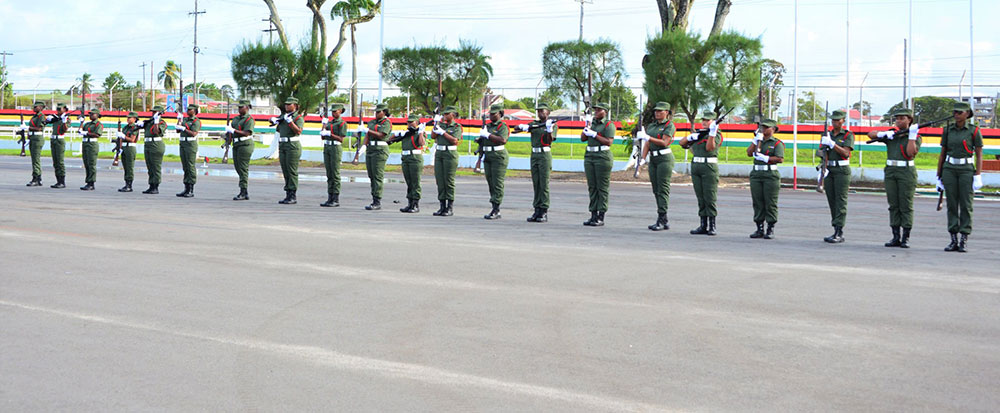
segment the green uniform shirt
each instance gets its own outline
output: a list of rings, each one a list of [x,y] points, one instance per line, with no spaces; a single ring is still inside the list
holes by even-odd
[[[385,135],[381,138],[377,138],[371,135],[367,135],[369,142],[382,141],[386,140],[391,135],[392,131],[392,124],[388,117],[384,117],[380,120],[376,120],[374,119],[368,122],[367,126],[369,130],[374,130]]]
[[[676,126],[668,119],[661,122],[655,122],[645,126],[646,132],[649,136],[657,139],[672,140],[675,134]],[[650,151],[656,151],[668,148],[666,147],[650,142]]]
[[[423,132],[421,129],[415,132],[408,131],[406,132],[411,134],[408,136],[404,136],[401,141],[401,150],[422,150],[423,148],[417,145],[419,138],[419,134]]]
[[[614,123],[610,120],[605,118],[600,121],[595,119],[590,128],[600,136],[611,139],[613,139],[616,133],[616,128]],[[587,141],[588,146],[600,146],[604,145],[597,140],[588,138]]]
[[[331,134],[342,137],[346,137],[347,133],[347,124],[342,117],[328,123],[327,128]]]
[[[45,120],[45,116],[40,112],[33,115],[29,121],[29,127],[40,128],[40,130],[36,131],[26,131],[30,135],[42,135],[46,123]]]
[[[960,128],[956,124],[951,124],[943,131],[941,145],[946,155],[955,158],[969,158],[974,156],[976,148],[983,148],[983,139],[979,127],[971,127],[968,122]]]
[[[761,142],[758,148],[760,153],[770,156],[784,158],[784,143],[772,135],[772,137]],[[755,159],[754,160],[754,165],[768,165],[768,163]]]
[[[146,138],[161,137],[163,136],[168,126],[165,120],[160,119],[158,123],[154,123],[152,119],[145,121],[143,126],[144,132]],[[154,131],[154,125],[156,126]]]
[[[852,131],[843,129],[835,135],[832,133],[834,132],[831,128],[830,134],[833,141],[839,146],[852,150],[853,148],[855,137]],[[834,150],[828,150],[828,160],[833,161],[848,160],[851,156],[844,157]]]
[[[232,119],[230,126],[234,129],[240,131],[247,131],[252,135],[254,130],[255,124],[253,117],[249,114],[245,115],[240,115]]]
[[[538,121],[534,121],[529,124],[529,128],[531,136],[531,146],[537,148],[551,146],[552,141],[554,141],[558,133],[558,125],[553,123],[553,132],[550,134],[546,131],[545,122]]]
[[[200,119],[195,116],[193,117],[185,117],[182,122],[182,125],[186,128],[184,131],[180,132],[180,136],[185,137],[196,137],[202,126]]]
[[[144,128],[140,128],[137,124],[129,124],[122,128],[122,132],[127,136],[136,138],[136,142],[142,141],[139,138],[139,132]]]
[[[292,129],[286,122],[282,121],[276,127],[277,133],[278,131],[280,137],[286,137],[284,138],[299,136],[301,133],[294,133]],[[304,126],[304,120],[303,116],[299,114],[294,114],[294,122],[297,127],[301,130]]]
[[[505,141],[509,136],[509,126],[502,120],[498,122],[492,122],[486,126],[487,131],[492,135],[501,136]],[[486,140],[483,146],[497,146],[504,145],[503,143],[499,143],[492,140]]]
[[[94,121],[90,121],[84,124],[82,128],[86,134],[84,137],[88,138],[92,138],[99,137],[103,134],[103,124],[98,120]]]
[[[461,141],[462,137],[463,129],[461,125],[453,120],[451,124],[442,122],[439,125],[441,129],[445,130],[446,133],[457,139]],[[435,144],[442,146],[448,146],[452,145],[443,136],[439,135],[435,138]]]
[[[52,125],[52,133],[55,137],[55,135],[63,135],[67,133],[69,126],[67,122],[63,122],[63,118],[59,115],[54,115],[53,121],[49,123]]]
[[[718,130],[714,138],[708,136],[706,131],[703,138],[699,139],[689,146],[689,149],[694,157],[718,157],[718,151],[722,144],[723,140],[722,132]],[[715,150],[711,151],[707,151],[707,145],[708,139],[715,139]]]
[[[904,151],[908,141],[908,140],[904,134],[904,137],[894,139],[886,142],[887,158],[888,160],[899,161],[908,161],[914,159],[906,156]],[[922,138],[918,134],[916,141],[916,146],[918,153],[922,143]],[[891,131],[897,131],[897,128],[893,127]]]

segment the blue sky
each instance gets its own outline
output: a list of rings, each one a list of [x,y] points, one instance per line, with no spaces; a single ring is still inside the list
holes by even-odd
[[[0,49],[15,53],[6,60],[16,90],[67,89],[82,72],[93,73],[99,84],[108,73],[119,70],[131,83],[142,77],[141,63],[153,61],[158,72],[168,58],[182,63],[185,69],[185,82],[191,82],[193,18],[186,14],[194,9],[193,0],[156,3],[145,1],[50,1],[43,7],[27,7],[24,1],[0,0],[0,14],[10,17],[0,29]],[[455,47],[461,38],[477,41],[492,58],[495,74],[490,87],[514,98],[533,95],[541,76],[541,51],[548,42],[576,39],[579,32],[579,3],[572,0],[514,0],[502,1],[386,0],[385,47],[434,44]],[[903,39],[907,37],[909,0],[851,0],[850,82],[857,86],[866,74],[864,96],[879,113],[901,99]],[[962,72],[969,69],[969,0],[913,0],[913,78],[915,95],[957,95]],[[799,0],[799,90],[813,90],[832,107],[844,105],[847,0]],[[229,72],[229,55],[240,42],[265,38],[267,8],[261,0],[199,0],[199,8],[208,12],[199,18],[198,80],[233,85]],[[654,0],[596,0],[585,6],[585,39],[607,38],[621,44],[629,75],[626,84],[639,88],[642,83],[641,61],[645,40],[656,33],[660,23]],[[725,27],[763,40],[765,56],[783,62],[787,68],[785,98],[791,89],[793,61],[793,0],[735,0]],[[994,95],[1000,90],[1000,31],[990,17],[1000,15],[1000,1],[973,0],[976,93]],[[359,83],[367,97],[376,94],[379,21],[359,25]],[[289,37],[296,42],[309,32],[310,14],[301,0],[276,0]],[[706,33],[711,25],[715,7],[714,0],[697,0],[691,18],[691,30]],[[340,85],[350,84],[350,52],[344,47]],[[328,21],[330,41],[334,43],[339,22]],[[857,101],[860,90],[852,88],[850,101]],[[967,73],[963,92],[967,94],[970,79]],[[385,95],[395,94],[387,84]]]

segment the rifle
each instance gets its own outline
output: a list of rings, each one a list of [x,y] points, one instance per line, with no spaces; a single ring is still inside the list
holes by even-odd
[[[361,101],[362,113],[359,114],[359,129],[356,135],[357,139],[355,143],[356,147],[356,152],[351,164],[357,165],[359,162],[359,158],[363,147],[362,142],[360,128],[364,125],[363,118],[363,94],[361,94]]]
[[[232,142],[233,137],[232,133],[226,132],[224,136],[224,142],[222,146],[225,149],[222,161],[223,164],[227,164],[229,156],[230,149]],[[226,108],[227,111],[226,126],[229,127],[231,111],[230,103],[230,99],[231,98],[227,97],[227,103]]]
[[[821,147],[820,152],[822,154],[821,159],[821,164],[819,168],[819,177],[816,189],[817,192],[824,194],[823,181],[827,173],[829,154],[829,149]],[[829,123],[829,103],[827,100],[826,105],[826,117],[823,128],[823,134],[828,133]]]
[[[112,166],[119,166],[119,161],[120,155],[122,151],[122,140],[120,137],[116,137],[116,145],[114,149],[115,156],[113,160]],[[117,125],[117,132],[121,132],[121,119],[119,115]]]
[[[633,178],[638,178],[641,164],[645,157],[648,152],[648,144],[645,144],[643,140],[633,139],[636,147],[635,152],[635,167],[634,171]],[[640,133],[644,132],[644,127],[641,123],[642,121],[641,114],[638,121],[639,123],[639,129],[635,132],[634,136],[636,136]]]
[[[936,211],[941,211],[943,207],[944,199],[944,191],[939,191],[939,197],[936,208]]]
[[[920,129],[932,126],[935,124],[949,120],[953,118],[953,114],[943,118],[922,123],[918,124],[918,128]],[[908,135],[908,130],[898,130],[893,135],[893,139],[902,137]],[[876,142],[884,143],[889,141],[885,138],[876,137],[869,140],[865,143],[870,144]]]
[[[482,172],[482,168],[481,168],[485,153],[483,147],[485,138],[481,137],[477,139],[478,143],[478,148],[475,155],[478,155],[477,161],[474,168],[474,172],[478,173]],[[486,114],[481,114],[482,128],[486,128],[486,121],[487,117]]]
[[[17,142],[21,144],[21,149],[20,156],[22,157],[26,156],[25,147],[26,149],[27,137],[26,139],[27,133],[23,130],[18,130],[17,134],[21,138]],[[24,125],[23,113],[19,113],[21,125]]]

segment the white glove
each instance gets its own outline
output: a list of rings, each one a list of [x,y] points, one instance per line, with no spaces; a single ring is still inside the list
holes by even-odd
[[[278,117],[273,117],[269,119],[272,124],[276,124],[279,123],[280,118]]]
[[[324,116],[321,121],[324,126],[328,124],[329,123],[329,119]]]
[[[754,154],[754,158],[759,161],[766,163],[770,163],[770,156],[763,153],[757,152],[755,153]]]
[[[392,135],[398,138],[399,137],[403,137],[407,132],[408,131],[401,130],[399,131],[394,131]]]
[[[594,131],[588,127],[589,128],[584,128],[583,133],[586,136],[592,138],[597,136],[597,133],[598,132]]]
[[[179,124],[175,126],[175,130],[179,132],[185,131],[186,129],[186,127],[182,125]]]
[[[159,123],[160,117],[159,113],[155,113],[152,118],[154,123]]]
[[[283,118],[285,122],[290,124],[293,123],[294,119],[294,115],[292,113],[288,113],[284,115]]]
[[[836,142],[832,140],[828,134],[825,134],[821,139],[821,143],[820,141],[821,146],[825,146],[832,149],[835,145],[836,147]]]
[[[227,124],[225,131],[227,132],[225,133],[230,133],[230,134],[235,132],[235,129],[228,125]]]
[[[938,192],[944,192],[945,190],[945,189],[942,182],[940,178],[938,178],[936,182],[936,188]]]
[[[893,140],[895,133],[896,132],[891,130],[889,131],[885,131],[879,132],[877,133],[877,137],[882,138],[889,140]]]
[[[126,136],[125,134],[119,131],[116,134],[116,138],[120,139],[124,139]]]
[[[433,117],[433,122],[436,123],[440,122],[442,120],[443,116],[439,114],[438,114]]]
[[[593,120],[593,115],[585,115],[583,118],[584,122],[588,123],[588,124],[592,122]]]
[[[54,116],[50,115],[45,116],[46,122],[52,122],[52,121],[54,118]]]
[[[530,128],[529,124],[519,124],[521,125],[517,125],[517,129],[522,132],[525,132],[529,130]]]
[[[28,125],[22,122],[20,126],[18,128],[19,131],[27,131],[28,129]]]
[[[433,134],[438,135],[443,135],[445,134],[445,130],[441,128],[442,127],[436,125],[432,131]]]
[[[976,191],[980,190],[983,186],[982,178],[981,174],[978,174],[973,176],[973,190]]]
[[[685,140],[689,142],[693,142],[698,140],[699,139],[699,135],[697,134],[692,134],[685,137],[679,137],[680,140]]]
[[[325,129],[320,131],[320,136],[327,136],[327,137],[331,136],[331,132],[328,130]]]
[[[60,118],[62,123],[69,123],[69,116],[67,115],[61,115]]]
[[[144,121],[137,121],[136,124],[136,126],[140,128],[144,127]]]
[[[487,128],[483,127],[484,128],[481,128],[479,135],[482,138],[488,138],[490,135],[489,130],[488,132]]]
[[[644,130],[640,130],[636,135],[636,139],[642,141],[647,141],[651,138],[650,137]]]
[[[714,120],[710,123],[709,127],[709,131],[708,136],[714,138],[717,134],[718,130],[718,126]]]
[[[917,138],[919,127],[919,125],[914,124],[909,127],[908,134],[908,139],[910,140],[914,140]]]
[[[759,145],[759,143],[763,140],[763,136],[762,133],[757,133],[754,137],[752,141],[752,144],[755,145]]]
[[[554,129],[554,127],[556,123],[553,119],[547,119],[545,126],[547,134],[548,133],[552,133]]]
[[[421,132],[423,132],[424,131],[426,127],[426,123],[420,123],[419,125],[418,123],[417,130]]]
[[[367,133],[369,132],[369,128],[365,125],[361,124],[358,129],[358,133]]]
[[[86,129],[81,127],[77,130],[80,135],[82,136],[86,136],[88,132],[87,131]]]

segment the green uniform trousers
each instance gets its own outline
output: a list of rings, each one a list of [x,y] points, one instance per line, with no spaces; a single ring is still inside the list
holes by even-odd
[[[135,146],[130,146],[128,147],[123,147],[120,156],[124,171],[124,180],[130,182],[134,180],[134,175],[136,154],[136,150]]]
[[[372,197],[381,199],[383,194],[385,165],[388,157],[388,146],[382,146],[368,145],[365,157],[366,168],[370,183],[371,193]]]
[[[184,172],[183,182],[184,184],[195,185],[197,179],[196,160],[197,162],[198,145],[197,141],[181,141],[179,144],[179,149],[182,167]]]
[[[754,215],[754,222],[759,223],[766,222],[770,224],[776,223],[778,218],[778,201],[780,186],[780,176],[777,171],[754,171],[750,177],[750,183]]]
[[[97,165],[96,167],[99,148],[99,144],[96,142],[83,142],[82,147],[83,162],[85,169],[85,182],[91,184],[96,183]]]
[[[32,167],[32,175],[40,177],[42,172],[41,167],[41,161],[42,149],[44,145],[44,138],[40,135],[29,135],[28,142],[28,147],[31,159]]]
[[[719,178],[718,165],[714,163],[691,163],[691,177],[698,204],[698,213],[699,217],[717,217],[717,191]]]
[[[279,143],[279,159],[284,181],[284,191],[297,191],[298,177],[298,168],[300,161],[302,151],[300,142],[295,141],[283,142]]]
[[[249,171],[250,162],[255,146],[253,139],[234,143],[232,147],[233,154],[232,158],[234,167],[239,177],[239,189],[247,189],[248,185]]]
[[[533,202],[533,208],[549,209],[550,204],[549,184],[552,167],[552,159],[551,152],[543,152],[539,153],[532,153],[530,159],[530,165],[534,195]]]
[[[66,172],[64,160],[65,156],[65,139],[50,139],[50,150],[56,178],[65,178]]]
[[[670,187],[675,160],[672,152],[665,155],[652,156],[648,168],[649,178],[652,185],[652,189],[657,205],[657,213],[667,213],[670,194]]]
[[[402,171],[407,187],[407,194],[406,198],[410,200],[421,200],[421,176],[424,164],[423,155],[406,155],[402,156]]]
[[[584,165],[588,188],[589,197],[590,201],[589,206],[589,211],[607,212],[608,207],[609,197],[610,177],[613,164],[613,159],[611,151],[603,151],[599,152],[586,152],[584,159]]]
[[[437,150],[435,153],[435,176],[438,192],[438,200],[443,201],[447,200],[454,201],[455,195],[455,178],[459,157],[457,151],[451,151]]]
[[[889,206],[890,226],[900,226],[907,229],[912,228],[913,220],[913,202],[917,180],[917,172],[915,167],[901,167],[887,166],[884,170],[884,183]]]
[[[144,148],[144,157],[148,175],[148,181],[149,185],[159,185],[161,182],[161,172],[162,161],[165,150],[165,144],[161,141],[154,141],[150,142],[146,142]]]
[[[483,163],[483,167],[490,194],[490,203],[498,205],[502,203],[504,195],[504,185],[509,159],[506,149],[498,151],[493,151],[485,152]]]
[[[949,233],[971,234],[972,228],[973,201],[974,197],[973,185],[974,167],[967,165],[956,166],[946,163],[942,169],[941,181],[945,188],[945,194],[947,201],[947,221]]]
[[[342,145],[324,144],[324,164],[326,171],[328,194],[335,195],[339,195],[341,190],[340,170],[341,166],[343,149]]]
[[[848,200],[848,193],[851,180],[851,171],[850,167],[844,166],[829,167],[823,183],[831,215],[831,225],[835,227],[843,227],[846,221]]]

